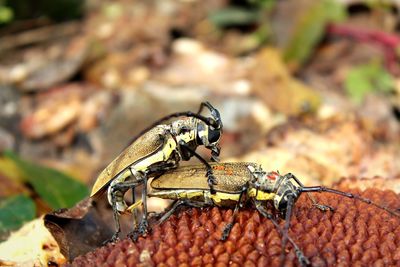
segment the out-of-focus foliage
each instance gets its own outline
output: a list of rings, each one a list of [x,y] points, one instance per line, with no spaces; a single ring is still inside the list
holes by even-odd
[[[337,1],[331,0],[314,1],[311,6],[301,15],[296,24],[296,26],[286,47],[284,53],[284,60],[292,65],[300,65],[306,61],[310,56],[313,50],[323,36],[326,25],[331,22],[336,22],[344,20],[346,17],[346,11],[344,6]]]
[[[232,5],[215,11],[208,15],[208,19],[214,24],[219,27],[236,26],[240,26],[252,24],[258,24],[259,27],[263,27],[263,24],[268,16],[266,12],[271,10],[275,4],[275,0],[248,0],[246,4],[239,6]]]
[[[13,18],[14,17],[14,13],[12,9],[11,8],[4,5],[4,0],[0,0],[0,24],[6,23],[10,22]]]
[[[356,103],[361,103],[367,93],[374,92],[374,91],[389,92],[394,89],[394,79],[391,74],[386,71],[383,67],[381,63],[377,61],[372,61],[367,64],[354,67],[348,72],[344,85],[347,93]]]
[[[260,18],[260,14],[259,10],[254,9],[250,10],[251,9],[245,9],[241,7],[235,7],[227,7],[212,13],[209,16],[210,21],[219,27],[223,27],[235,25],[245,25],[257,22]]]
[[[318,93],[304,83],[292,77],[283,61],[280,52],[273,48],[265,48],[257,54],[257,63],[251,73],[251,79],[255,93],[270,107],[274,110],[284,113],[284,114],[297,116],[301,114],[315,112],[321,104],[321,99]]]
[[[85,185],[73,178],[63,173],[56,170],[34,164],[23,160],[13,153],[8,151],[3,154],[15,163],[22,173],[24,180],[29,183],[44,201],[53,209],[66,208],[71,207],[89,194],[88,189]]]
[[[34,202],[28,197],[24,195],[17,195],[1,200],[0,201],[0,239],[7,232],[11,230],[15,230],[21,226],[26,222],[31,220],[35,217],[36,209]]]
[[[221,9],[211,12],[208,16],[208,20],[218,28],[226,28],[235,27],[239,29],[244,26],[244,28],[248,28],[246,33],[241,33],[245,36],[243,43],[245,43],[244,47],[247,47],[241,52],[253,50],[268,41],[271,35],[271,30],[269,21],[271,12],[276,2],[275,0],[248,0],[248,1],[239,6],[240,5],[229,5]]]
[[[14,0],[4,0],[0,2],[0,23],[6,23],[10,22],[15,19],[17,20],[22,19],[31,19],[41,17],[45,18],[49,18],[56,21],[61,21],[81,17],[83,10],[85,1],[79,0],[60,0],[54,1],[50,0],[38,1]],[[7,20],[2,20],[5,18]]]

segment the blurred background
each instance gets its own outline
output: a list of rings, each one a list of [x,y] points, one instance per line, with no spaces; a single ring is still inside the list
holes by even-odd
[[[0,0],[0,240],[6,240],[11,230],[17,229],[26,222],[55,209],[70,207],[86,196],[100,171],[114,159],[136,134],[162,116],[178,111],[197,111],[201,101],[209,101],[220,110],[224,126],[221,161],[249,161],[261,163],[265,169],[295,173],[306,184],[335,186],[340,183],[363,188],[372,186],[400,191],[400,65],[400,2],[395,0],[300,0],[241,0],[192,0],[134,1],[64,0],[52,1]],[[199,150],[206,159],[210,157],[207,151]]]

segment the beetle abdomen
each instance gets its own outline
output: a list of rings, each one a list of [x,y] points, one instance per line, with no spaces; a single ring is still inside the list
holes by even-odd
[[[210,193],[209,189],[203,190],[156,190],[152,189],[148,194],[148,196],[153,197],[157,197],[166,199],[183,200],[187,200],[191,202],[207,205],[215,205],[221,207],[234,207],[236,203],[237,203],[239,199],[240,193],[231,193],[217,192],[214,194]]]
[[[192,166],[183,166],[176,170],[169,171],[154,179],[151,183],[151,187],[155,189],[165,190],[166,189],[186,189],[209,190],[209,186],[206,175],[207,171],[206,167],[203,165],[194,165]],[[255,165],[248,163],[210,163],[217,183],[213,188],[218,192],[223,192],[236,194],[241,192],[245,184],[254,176],[247,167],[249,165]]]

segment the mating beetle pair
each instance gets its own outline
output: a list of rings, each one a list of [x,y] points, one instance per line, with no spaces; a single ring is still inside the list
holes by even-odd
[[[358,195],[340,191],[320,186],[306,187],[292,174],[281,175],[276,172],[266,172],[258,165],[254,163],[208,163],[198,156],[203,165],[187,166],[176,168],[180,159],[187,159],[194,155],[193,150],[186,158],[181,155],[186,143],[191,142],[185,142],[176,142],[179,146],[171,148],[164,141],[155,154],[170,155],[177,153],[181,157],[166,160],[160,157],[153,157],[153,154],[149,154],[138,161],[130,160],[124,152],[106,168],[105,172],[111,168],[116,168],[118,172],[109,173],[106,179],[96,183],[91,195],[96,195],[108,185],[108,196],[117,219],[118,211],[133,211],[141,202],[143,206],[143,219],[136,234],[143,234],[147,228],[147,220],[146,197],[157,197],[175,200],[167,212],[163,214],[159,221],[161,223],[174,213],[179,206],[186,205],[197,207],[212,206],[229,207],[234,208],[233,216],[224,228],[221,239],[226,240],[234,224],[239,210],[245,202],[251,200],[258,211],[272,222],[282,235],[282,258],[285,254],[284,250],[287,242],[292,243],[301,266],[310,263],[301,250],[288,234],[292,210],[296,201],[302,193],[307,193],[314,206],[324,211],[334,209],[328,206],[318,204],[310,193],[315,192],[327,192],[358,200],[375,206],[395,216],[400,217],[399,213]],[[207,141],[195,142],[194,149],[199,145],[204,145],[211,149],[214,157],[219,153],[218,144],[222,129],[219,113],[210,104],[206,103],[201,106],[207,106],[210,110],[213,117],[202,120],[196,117],[198,123],[207,129]],[[145,185],[141,200],[128,207],[123,200],[123,195],[127,190],[140,184],[147,185],[147,175],[154,177],[150,185],[151,191],[147,192]],[[181,129],[184,125],[191,132],[186,139],[181,135],[186,131],[176,132],[175,139],[194,141],[192,136],[204,137],[199,127],[187,127],[193,119],[189,116],[194,114],[188,113],[176,113],[189,117],[166,125],[161,125],[161,128],[169,128],[178,121]],[[266,202],[273,202],[273,206],[285,219],[285,224],[283,230],[279,225],[274,217],[266,209]],[[146,138],[152,130],[143,135],[128,148],[133,154],[140,145],[146,147]],[[120,168],[115,167],[119,162],[123,162]],[[117,224],[117,234],[119,231],[119,224]]]

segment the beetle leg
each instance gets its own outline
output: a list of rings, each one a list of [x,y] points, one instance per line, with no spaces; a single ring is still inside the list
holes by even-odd
[[[286,257],[285,249],[288,239],[288,232],[290,225],[290,221],[292,213],[292,209],[294,204],[294,200],[293,196],[289,195],[287,197],[287,207],[285,217],[285,224],[283,230],[282,242],[281,261],[281,266],[284,266],[285,257]]]
[[[220,147],[217,145],[213,146],[211,148],[211,160],[214,162],[219,162]]]
[[[147,233],[148,231],[148,222],[147,203],[147,175],[145,174],[144,173],[143,178],[144,184],[142,192],[142,200],[143,210],[142,219],[139,225],[138,230],[141,235],[143,235]]]
[[[271,221],[280,233],[281,235],[285,235],[283,230],[278,223],[274,218],[272,214],[268,213],[268,212],[262,204],[262,202],[258,201],[254,201],[257,210],[265,217]],[[286,234],[287,238],[287,239],[293,246],[295,250],[295,253],[301,266],[306,266],[310,265],[310,261],[308,259],[304,254],[302,251],[288,234]],[[284,262],[280,263],[283,264],[283,263]]]
[[[316,207],[317,208],[322,211],[334,211],[334,208],[328,205],[319,204],[315,199],[313,195],[311,193],[307,193],[307,195],[312,202],[312,206]]]
[[[146,170],[147,175],[157,173],[163,173],[167,171],[172,169],[176,169],[179,165],[178,160],[172,159],[170,159],[163,163],[164,164],[154,166],[150,166],[147,171]]]
[[[179,206],[183,205],[187,205],[195,207],[202,207],[206,206],[204,203],[185,200],[175,200],[170,206],[167,210],[162,216],[155,224],[155,225],[159,225],[166,221],[178,208]],[[140,229],[132,231],[128,236],[132,239],[132,241],[136,242],[139,236],[140,236],[144,233],[141,233]]]
[[[113,212],[113,216],[116,230],[114,234],[111,238],[111,239],[104,242],[105,244],[110,242],[114,242],[118,240],[118,237],[121,230],[120,226],[119,217],[119,213],[117,207],[117,194],[121,193],[120,192],[116,187],[116,185],[110,185],[111,195],[111,201]]]
[[[319,204],[311,193],[307,192],[307,195],[308,197],[311,201],[313,206],[321,210],[322,211],[334,211],[334,208],[328,205]],[[286,179],[294,179],[301,187],[305,187],[304,186],[300,180],[294,175],[291,173],[289,173],[285,175]]]
[[[142,174],[138,172],[131,173],[135,176],[143,176],[136,179],[143,182],[140,183],[143,183],[142,198],[141,202],[143,211],[142,212],[142,219],[137,228],[127,235],[134,241],[136,241],[138,237],[147,233],[149,229],[148,219],[147,202],[147,178],[148,174],[155,173],[164,172],[170,169],[175,169],[178,165],[177,161],[171,160],[166,162],[166,163],[162,165],[154,166],[149,167],[146,173]]]
[[[244,198],[243,197],[245,193],[246,193],[248,188],[248,184],[246,184],[242,189],[237,203],[236,203],[234,211],[232,215],[231,219],[228,224],[224,227],[221,238],[222,241],[226,240],[229,235],[230,232],[233,227],[234,224],[240,207],[242,207],[243,202]]]
[[[184,200],[177,200],[173,202],[167,210],[157,222],[156,225],[159,225],[166,221],[177,209],[180,205],[184,204],[187,202]]]
[[[147,205],[147,175],[146,173],[144,174],[137,172],[136,175],[142,175],[142,176],[139,180],[143,181],[142,198],[142,209],[143,209],[142,213],[142,217],[141,221],[136,229],[135,229],[130,233],[127,235],[134,241],[136,241],[138,237],[144,235],[149,232],[148,218]]]
[[[216,192],[213,186],[217,184],[216,178],[214,177],[212,169],[208,162],[201,157],[201,156],[188,146],[184,143],[182,141],[179,145],[184,149],[200,160],[200,162],[204,164],[205,165],[207,170],[206,175],[208,179],[208,184],[210,188],[210,192],[211,194],[215,194]]]
[[[112,242],[116,241],[121,230],[120,228],[119,215],[119,211],[123,212],[126,210],[121,210],[122,206],[126,206],[126,204],[123,199],[124,194],[127,190],[132,189],[133,191],[135,187],[141,184],[141,183],[140,179],[139,181],[126,181],[120,182],[113,184],[110,185],[110,189],[111,203],[113,210],[113,214],[116,227],[116,232],[111,239],[112,240],[105,242],[107,243],[111,241]]]
[[[208,205],[202,202],[198,202],[187,200],[175,200],[167,209],[167,210],[157,222],[156,225],[159,225],[166,221],[178,208],[178,207],[182,205],[186,205],[194,207],[201,208],[206,206]]]
[[[132,212],[133,226],[134,230],[138,225],[138,221],[137,220],[138,214],[137,209],[134,209],[133,214]],[[132,203],[135,203],[136,202],[135,197],[136,199],[135,194],[135,187],[133,187],[132,190]],[[135,176],[134,173],[133,173],[131,168],[129,168],[130,172],[133,177]]]

